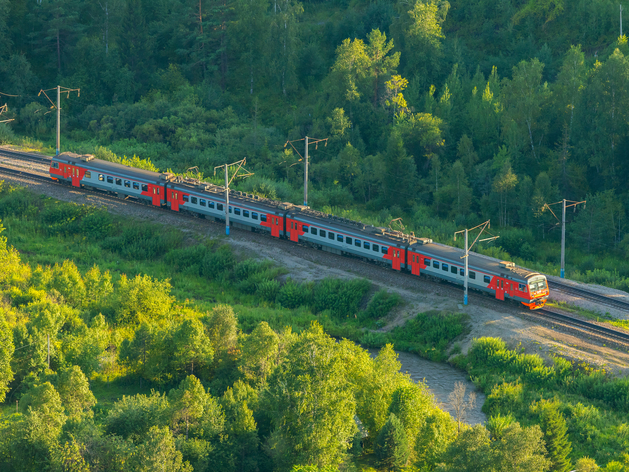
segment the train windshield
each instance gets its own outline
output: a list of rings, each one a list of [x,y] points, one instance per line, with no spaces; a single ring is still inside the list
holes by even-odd
[[[547,287],[546,282],[546,278],[543,276],[537,276],[532,278],[529,282],[529,288],[531,292],[545,290]]]

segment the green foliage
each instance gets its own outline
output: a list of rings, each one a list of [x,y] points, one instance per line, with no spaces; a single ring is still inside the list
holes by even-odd
[[[389,292],[385,290],[378,290],[369,301],[365,310],[360,313],[360,318],[373,319],[377,319],[382,318],[388,315],[392,309],[401,304],[402,300],[398,294]]]
[[[162,281],[156,280],[146,275],[143,276],[139,275],[132,279],[128,279],[123,273],[117,285],[115,308],[115,321],[125,323],[140,323],[151,320],[159,321],[169,313],[174,299],[170,296],[171,286],[168,280]]]
[[[298,283],[288,279],[284,285],[280,289],[275,300],[284,307],[291,309],[297,308],[303,305],[308,305],[311,303],[312,291],[311,285],[306,283]]]
[[[374,450],[379,462],[380,466],[388,470],[401,471],[408,461],[410,456],[410,450],[406,433],[403,423],[391,412],[387,421],[379,433],[374,446]]]
[[[333,315],[339,318],[348,318],[357,313],[360,304],[363,298],[370,288],[371,283],[364,279],[357,279],[346,281],[338,279],[326,279],[315,285],[313,291],[313,301],[314,309],[318,312],[326,310],[330,310]]]
[[[113,434],[127,438],[139,438],[144,436],[152,427],[168,425],[170,410],[170,405],[166,396],[154,391],[149,396],[140,394],[133,396],[125,396],[114,404],[104,420],[105,431],[109,434]]]
[[[439,312],[428,312],[417,315],[414,319],[409,320],[404,326],[394,328],[390,334],[396,339],[397,348],[414,351],[425,357],[440,360],[446,356],[445,351],[448,345],[456,338],[466,331],[467,315],[461,314],[446,314]]]
[[[549,457],[552,463],[552,469],[561,472],[566,472],[573,469],[569,458],[572,448],[567,432],[567,428],[566,421],[558,410],[556,405],[547,402],[537,406],[541,411],[541,415],[542,419],[541,426],[543,430]]]
[[[4,401],[8,388],[9,383],[12,381],[14,375],[10,364],[14,351],[13,337],[12,332],[8,324],[7,323],[0,307],[0,401]]]

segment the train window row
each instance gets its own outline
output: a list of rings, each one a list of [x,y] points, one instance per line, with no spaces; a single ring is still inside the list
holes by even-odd
[[[236,215],[241,216],[255,220],[259,220],[263,222],[267,221],[267,214],[259,214],[256,212],[251,212],[248,210],[242,210],[239,208],[235,208],[231,206],[229,208],[229,212],[232,213],[232,212]],[[223,210],[223,204],[217,204],[218,210]],[[214,202],[209,202],[210,208],[214,208]],[[279,224],[279,218],[276,222],[276,224]],[[202,202],[205,200],[201,200]]]
[[[381,247],[377,244],[372,244],[368,241],[364,241],[347,236],[344,236],[340,234],[336,234],[336,240],[341,243],[345,242],[348,246],[353,244],[356,247],[361,247],[368,250],[372,249],[375,252],[381,252],[385,255],[388,251],[386,246]],[[335,233],[321,229],[318,229],[314,227],[302,226],[304,233],[308,233],[310,230],[310,234],[331,240],[335,240]]]
[[[128,180],[124,180],[124,184],[121,178],[116,178],[115,181],[116,185],[121,186],[128,188],[132,188],[135,190],[140,190],[140,189],[144,192],[148,192],[148,184],[140,184],[137,182],[133,182]],[[98,180],[102,182],[106,180],[107,183],[113,184],[115,179],[111,176],[106,176],[102,174],[98,174]],[[87,179],[91,178],[91,172],[86,170],[85,176]],[[156,193],[154,188],[154,194]]]
[[[458,268],[455,266],[444,263],[426,258],[424,261],[427,267],[430,267],[431,263],[433,268],[438,269],[441,267],[441,271],[450,271],[451,273],[457,275],[457,271],[460,276],[465,276],[465,272],[464,268]],[[476,273],[473,271],[469,271],[469,279],[476,279]],[[419,256],[413,261],[414,262],[419,262]]]

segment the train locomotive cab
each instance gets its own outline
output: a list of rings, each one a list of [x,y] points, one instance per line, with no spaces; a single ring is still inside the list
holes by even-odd
[[[524,302],[522,303],[532,310],[542,308],[545,304],[549,296],[549,290],[547,280],[544,275],[537,274],[528,279],[529,304]]]

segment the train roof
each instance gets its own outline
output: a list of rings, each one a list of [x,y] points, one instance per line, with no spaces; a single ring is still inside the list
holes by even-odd
[[[296,206],[292,207],[289,213],[292,218],[297,217],[300,221],[329,228],[337,232],[349,233],[355,236],[390,244],[401,246],[408,244],[412,244],[418,239],[413,235],[406,234],[400,231],[392,230],[388,228],[378,227],[360,222],[314,210],[305,206]]]
[[[225,201],[225,187],[191,178],[176,177],[169,185],[171,188],[175,188],[185,192],[193,193],[197,195],[219,198],[221,200]],[[240,204],[253,207],[275,211],[283,211],[292,208],[294,205],[290,203],[273,200],[244,192],[231,189],[229,194],[230,200],[230,204]]]
[[[109,173],[130,178],[134,178],[158,183],[163,183],[174,178],[174,175],[169,173],[160,173],[132,167],[95,158],[91,155],[87,154],[82,155],[69,152],[65,152],[52,158],[52,160],[80,166],[96,171],[100,171],[104,173]]]
[[[468,264],[470,268],[474,268],[480,270],[499,274],[504,277],[515,280],[525,280],[540,274],[525,268],[517,266],[513,263],[508,261],[504,261],[470,251]],[[432,242],[432,240],[422,239],[417,246],[416,244],[410,249],[415,252],[419,252],[430,257],[457,265],[464,265],[464,261],[461,257],[465,254],[463,249]]]

